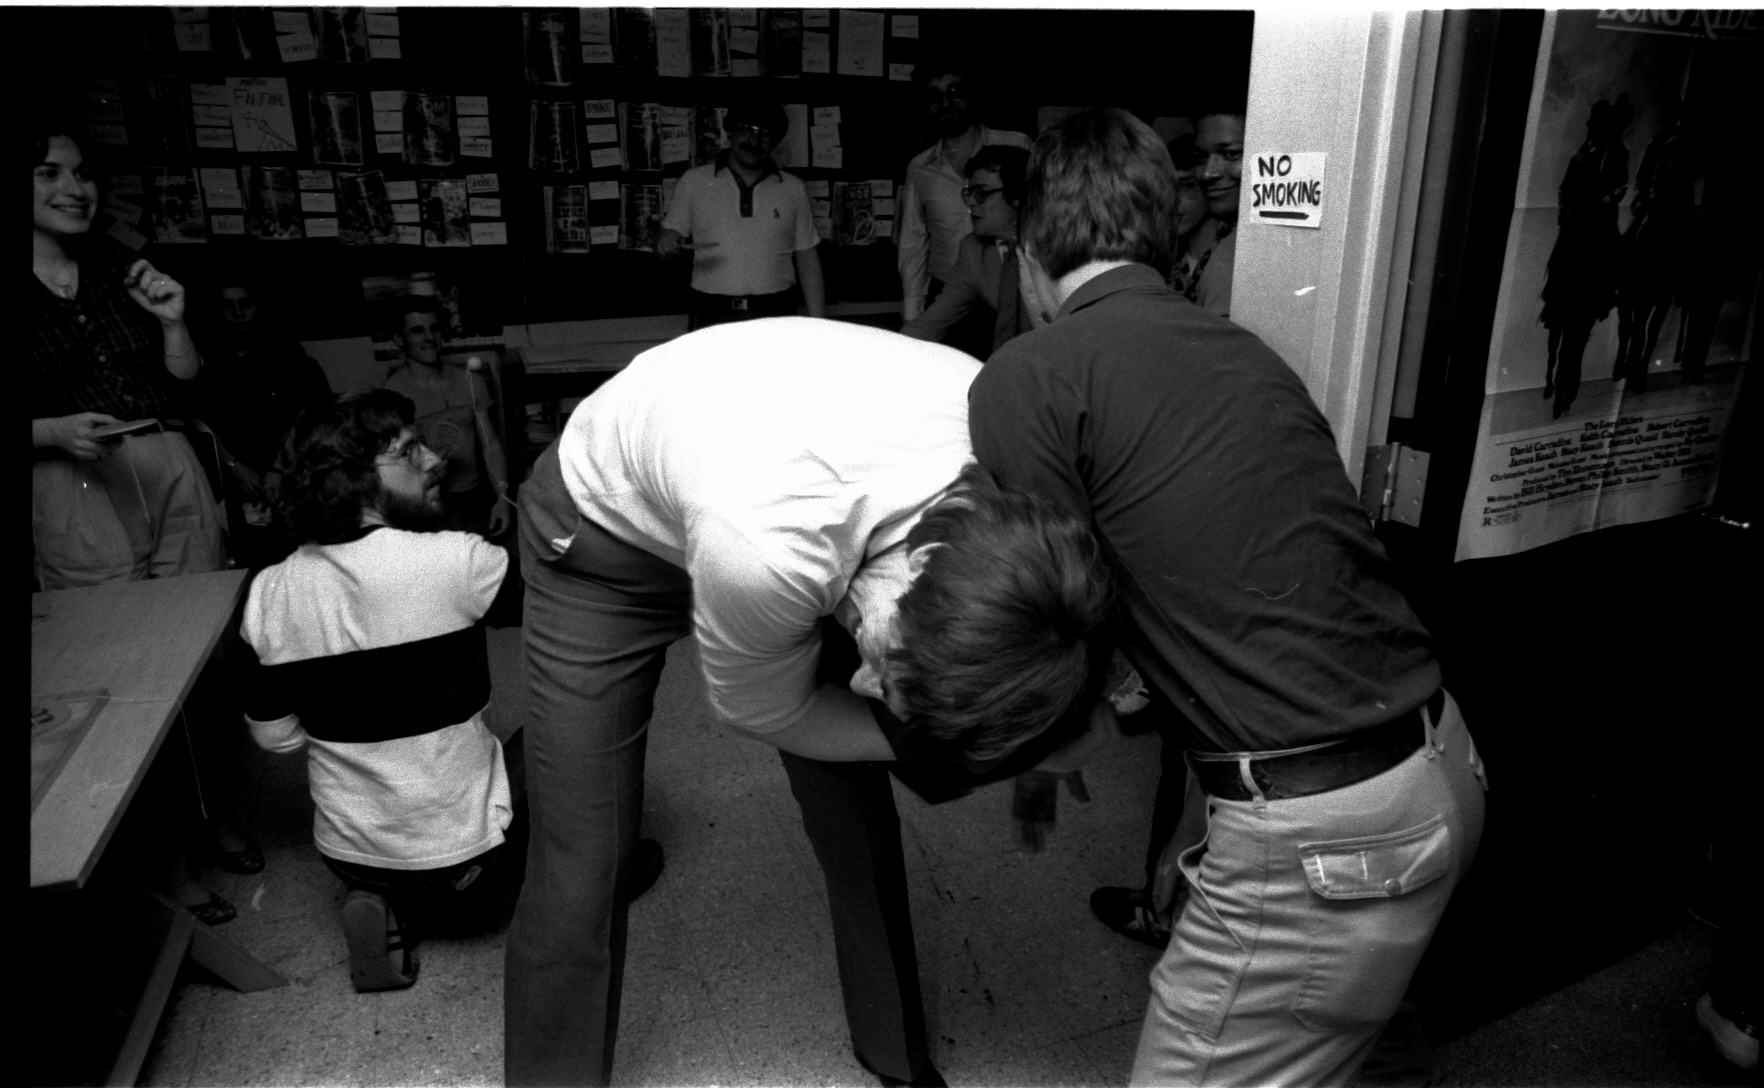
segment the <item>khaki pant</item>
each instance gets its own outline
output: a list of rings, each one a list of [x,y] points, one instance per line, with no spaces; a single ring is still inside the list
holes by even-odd
[[[1132,1085],[1349,1085],[1400,1001],[1456,884],[1467,870],[1483,830],[1483,768],[1457,705],[1448,696],[1439,722],[1426,722],[1426,742],[1404,762],[1364,782],[1310,796],[1268,801],[1207,799],[1206,839],[1182,852],[1179,865],[1191,892],[1162,959],[1151,975],[1152,990],[1131,1080]]]
[[[33,531],[37,579],[43,590],[95,585],[114,580],[135,580],[216,571],[228,565],[223,539],[224,518],[193,449],[181,433],[151,433],[124,437],[96,462],[57,456],[36,460],[32,467]]]

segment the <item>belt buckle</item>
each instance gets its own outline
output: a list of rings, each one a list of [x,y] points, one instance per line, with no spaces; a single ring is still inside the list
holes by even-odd
[[[735,311],[747,311],[749,308],[749,300],[744,297],[732,297],[730,300],[730,308]]]

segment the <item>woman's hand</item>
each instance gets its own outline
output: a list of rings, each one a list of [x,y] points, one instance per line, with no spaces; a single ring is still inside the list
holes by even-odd
[[[98,460],[106,451],[106,447],[101,441],[90,437],[92,431],[100,427],[122,422],[113,416],[104,413],[87,411],[61,417],[46,417],[33,420],[33,447],[59,447],[81,460]]]
[[[167,326],[183,323],[185,308],[185,290],[181,284],[156,269],[144,258],[131,265],[124,277],[124,285],[131,299]]]

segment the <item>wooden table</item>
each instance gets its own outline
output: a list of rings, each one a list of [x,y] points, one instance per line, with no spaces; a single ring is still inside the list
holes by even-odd
[[[33,763],[31,889],[67,890],[84,888],[232,617],[247,577],[241,570],[37,593],[32,596],[32,724],[57,718],[67,725],[72,742]],[[159,894],[141,888],[134,909],[150,917],[163,942],[106,1083],[133,1084],[183,959],[188,956],[244,992],[286,985],[286,979]]]

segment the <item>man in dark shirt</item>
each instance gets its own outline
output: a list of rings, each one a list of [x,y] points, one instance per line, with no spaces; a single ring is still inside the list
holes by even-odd
[[[1479,838],[1483,805],[1476,754],[1456,706],[1443,692],[1432,642],[1407,605],[1342,468],[1328,424],[1291,368],[1251,334],[1183,300],[1166,286],[1176,179],[1168,155],[1150,128],[1120,110],[1086,110],[1043,134],[1030,163],[1022,239],[1033,286],[1053,323],[1001,347],[970,388],[970,427],[977,459],[1008,487],[1040,494],[1088,517],[1114,561],[1123,603],[1122,646],[1149,686],[1180,713],[1174,731],[1206,796],[1207,838],[1179,858],[1191,893],[1156,972],[1133,1083],[1347,1083],[1394,1009]]]

